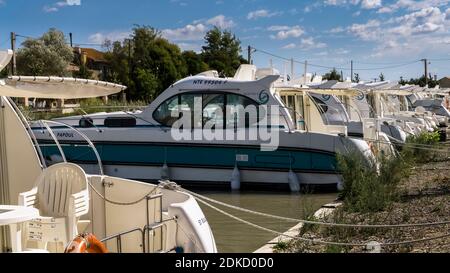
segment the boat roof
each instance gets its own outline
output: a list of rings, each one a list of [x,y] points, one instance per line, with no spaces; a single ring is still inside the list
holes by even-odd
[[[45,76],[41,77],[29,76],[12,76],[0,81],[0,95],[2,96],[28,98],[64,99],[75,99],[101,97],[111,95],[122,91],[126,89],[126,86],[112,83],[94,80],[72,78]]]

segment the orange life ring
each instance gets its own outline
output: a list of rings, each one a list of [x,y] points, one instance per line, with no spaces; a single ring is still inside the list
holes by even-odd
[[[80,234],[74,239],[72,241],[66,248],[64,252],[65,253],[108,253],[108,251],[104,244],[97,239],[93,234]]]

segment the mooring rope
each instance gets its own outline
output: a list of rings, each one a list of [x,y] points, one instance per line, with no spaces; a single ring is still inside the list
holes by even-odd
[[[91,181],[88,180],[88,184],[91,188],[100,198],[109,203],[115,205],[125,206],[129,206],[134,205],[144,200],[149,196],[155,192],[160,186],[158,185],[156,186],[149,192],[144,196],[141,198],[135,201],[129,202],[119,202],[109,199],[105,196],[100,193],[91,182]],[[104,177],[103,176],[102,179],[102,183],[104,179]]]
[[[196,198],[199,202],[222,214],[223,214],[235,220],[253,227],[255,228],[281,236],[287,237],[295,240],[295,239],[315,244],[335,245],[342,246],[351,246],[353,247],[358,246],[362,247],[362,246],[366,247],[370,243],[350,243],[340,242],[326,241],[314,239],[310,239],[300,236],[294,236],[280,232],[261,226],[238,217],[226,212],[203,200]],[[450,237],[450,233],[446,234],[432,237],[413,240],[395,242],[379,243],[380,246],[389,246],[411,244],[418,243],[422,242],[429,241]]]
[[[353,228],[397,228],[420,227],[427,227],[432,226],[445,225],[450,224],[450,220],[448,221],[432,222],[422,223],[400,224],[391,225],[383,224],[375,224],[371,225],[367,224],[349,224],[315,221],[286,217],[269,214],[248,209],[232,205],[213,199],[207,197],[188,190],[183,188],[176,183],[171,181],[160,181],[160,186],[167,189],[183,191],[191,195],[195,198],[200,201],[204,200],[236,210],[248,213],[265,217],[292,222],[316,225],[331,226]]]

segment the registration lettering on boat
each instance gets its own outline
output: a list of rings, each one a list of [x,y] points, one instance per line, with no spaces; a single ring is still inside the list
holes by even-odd
[[[74,137],[74,133],[66,132],[58,132],[57,135],[57,137],[69,138],[73,138]]]

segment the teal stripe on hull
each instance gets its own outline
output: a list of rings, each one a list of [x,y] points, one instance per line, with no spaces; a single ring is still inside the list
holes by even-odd
[[[236,161],[236,155],[248,155],[248,161],[239,161],[238,166],[242,168],[257,169],[261,169],[300,170],[336,173],[336,159],[334,155],[312,151],[284,150],[270,151],[260,151],[259,147],[251,148],[220,147],[196,146],[182,146],[144,145],[110,144],[97,143],[96,147],[104,164],[129,165],[163,165],[165,160],[169,165],[176,165],[194,167],[202,167],[233,168]],[[96,158],[91,148],[82,145],[63,144],[63,149],[68,161],[96,163]],[[43,145],[42,149],[44,156],[59,155],[58,149],[54,146],[47,146]]]

